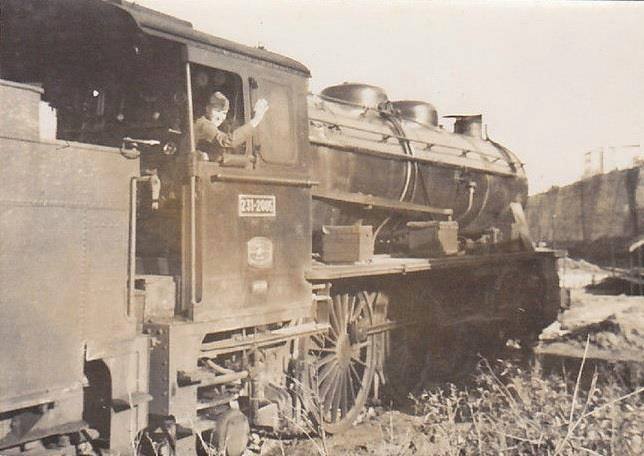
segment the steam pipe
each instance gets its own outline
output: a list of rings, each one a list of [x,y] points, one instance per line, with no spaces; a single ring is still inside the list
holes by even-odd
[[[468,184],[469,196],[467,209],[464,212],[464,213],[459,216],[458,221],[462,220],[470,211],[472,209],[475,190],[475,185],[472,181]]]
[[[415,155],[414,151],[406,136],[401,124],[393,117],[388,117],[393,127],[395,133],[398,138],[401,138],[401,144],[404,152],[411,157]],[[412,163],[407,160],[405,184],[398,200],[402,202],[406,199],[412,174],[412,167],[414,171],[414,188],[418,177],[418,167],[417,163]],[[379,233],[386,224],[391,220],[391,216],[387,216],[374,232],[374,240],[376,239]],[[414,192],[413,190],[412,197]]]

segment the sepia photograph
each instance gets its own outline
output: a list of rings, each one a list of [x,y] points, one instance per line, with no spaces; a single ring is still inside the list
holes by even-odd
[[[562,456],[636,456],[644,454],[644,147],[644,4],[635,1],[405,0],[0,0],[0,456],[467,456],[471,455]]]

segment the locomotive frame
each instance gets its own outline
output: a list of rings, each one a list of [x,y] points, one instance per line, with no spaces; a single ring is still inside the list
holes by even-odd
[[[234,456],[246,447],[250,425],[275,431],[296,431],[303,415],[313,415],[327,432],[340,432],[353,424],[369,396],[380,396],[380,387],[398,371],[426,377],[431,369],[449,374],[462,359],[444,350],[446,340],[469,354],[480,343],[502,344],[509,337],[528,338],[557,315],[559,294],[554,251],[534,251],[521,234],[520,218],[509,223],[510,242],[481,245],[464,255],[435,257],[378,254],[365,263],[327,264],[311,258],[319,213],[337,216],[343,209],[384,225],[396,214],[411,214],[412,219],[450,218],[455,210],[414,199],[381,197],[350,190],[335,191],[328,174],[340,174],[332,154],[368,154],[395,161],[409,172],[422,164],[440,164],[460,179],[473,171],[501,176],[520,188],[525,177],[515,156],[490,141],[474,141],[461,134],[458,147],[379,128],[362,131],[365,124],[329,110],[307,107],[309,70],[294,60],[196,32],[190,24],[127,2],[94,0],[45,2],[2,0],[0,157],[1,303],[0,338],[8,347],[0,353],[0,450],[5,454],[143,454],[162,451],[185,455],[223,450]],[[254,101],[265,96],[272,108],[250,143],[215,164],[197,154],[192,126],[198,112],[200,73],[223,82],[239,124],[249,119]],[[42,99],[58,110],[58,136],[42,138]],[[360,131],[359,146],[323,132],[344,129]],[[368,117],[395,116],[384,106],[358,106]],[[485,203],[472,202],[472,189],[462,204],[482,214]],[[403,150],[424,144],[425,155],[396,151],[402,144]],[[500,154],[496,158],[477,151],[478,143]],[[355,106],[328,96],[327,102]],[[407,347],[420,347],[420,356]]]

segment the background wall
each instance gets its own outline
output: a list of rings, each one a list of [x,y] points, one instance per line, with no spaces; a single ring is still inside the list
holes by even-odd
[[[640,177],[642,168],[637,167],[594,176],[563,187],[554,187],[547,191],[530,197],[526,212],[531,234],[535,241],[544,241],[556,247],[569,249],[570,254],[608,265],[614,261],[623,262],[627,259],[626,250],[631,241],[644,232],[644,182]]]

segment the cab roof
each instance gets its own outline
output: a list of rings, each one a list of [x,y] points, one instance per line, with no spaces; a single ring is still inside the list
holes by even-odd
[[[149,34],[159,36],[174,41],[181,41],[189,45],[193,43],[202,46],[218,48],[255,59],[277,65],[300,73],[309,78],[311,73],[308,68],[296,60],[262,49],[243,45],[232,41],[217,37],[195,30],[190,22],[123,0],[101,0],[102,1],[114,5],[128,13],[142,31]]]

